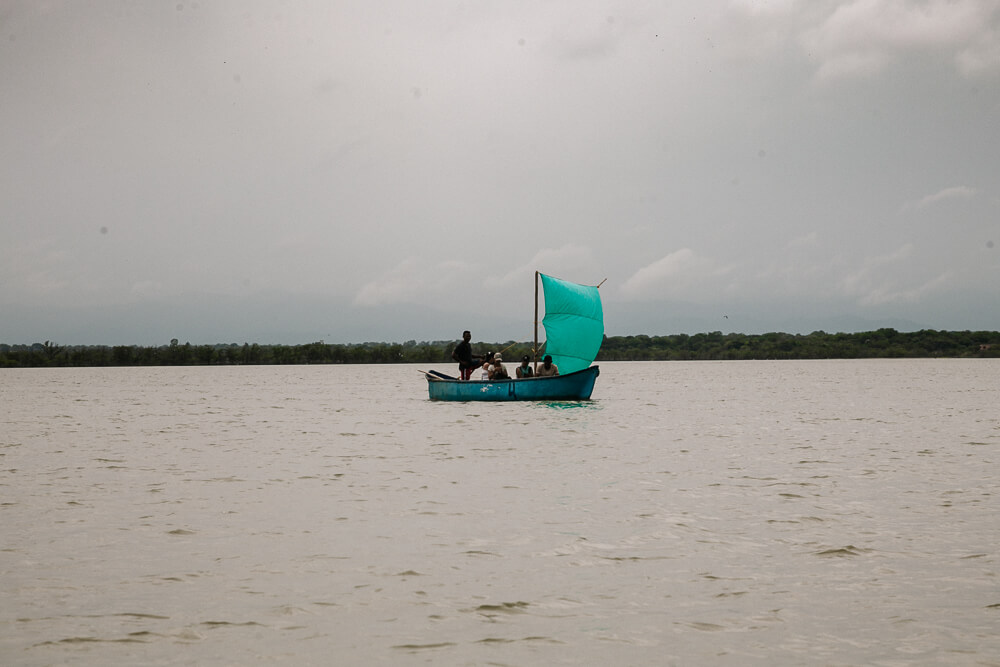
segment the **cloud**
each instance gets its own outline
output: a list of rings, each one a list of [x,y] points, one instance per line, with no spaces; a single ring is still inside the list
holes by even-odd
[[[672,296],[677,297],[690,297],[693,292],[703,292],[707,281],[719,288],[719,278],[730,272],[732,267],[721,267],[713,260],[700,256],[689,248],[683,248],[669,254],[637,271],[623,283],[620,291],[623,297],[630,300],[639,300]]]
[[[575,18],[564,24],[559,24],[559,29],[550,36],[548,49],[559,57],[569,60],[581,60],[586,61],[603,59],[612,56],[618,51],[627,31],[623,27],[622,22],[614,16],[593,17],[588,13],[582,11],[581,16],[585,19]]]
[[[993,0],[978,2],[955,2],[951,0],[932,0],[924,3],[911,0],[857,0],[838,6],[821,24],[802,33],[801,44],[809,54],[820,61],[816,78],[823,80],[875,75],[893,63],[919,53],[940,53],[952,58],[957,69],[964,75],[978,74],[990,69],[1000,69],[1000,59],[992,59],[1000,50],[1000,2]]]
[[[454,297],[458,286],[468,282],[474,274],[476,268],[469,263],[455,260],[434,263],[415,257],[405,259],[380,277],[366,284],[359,290],[354,299],[355,305],[371,307],[406,303],[421,303]]]
[[[839,79],[870,76],[878,73],[885,69],[891,59],[887,53],[877,50],[869,50],[867,51],[853,51],[833,55],[821,64],[817,72],[817,78],[822,81]]]
[[[874,288],[860,299],[859,304],[865,306],[880,306],[893,303],[917,303],[926,295],[949,282],[953,275],[950,270],[945,272],[924,282],[916,287],[907,289],[895,289],[890,285],[884,284]]]
[[[501,276],[486,277],[485,286],[492,289],[531,284],[531,277],[536,270],[559,277],[584,283],[595,277],[575,274],[582,273],[593,264],[593,251],[588,247],[572,244],[568,244],[557,248],[548,248],[540,250],[524,264],[513,269]]]
[[[732,8],[750,15],[761,16],[768,16],[791,13],[801,2],[801,0],[772,0],[768,1],[756,0],[732,0],[730,4]]]
[[[144,281],[139,281],[133,284],[130,289],[130,295],[137,298],[142,299],[152,297],[160,297],[163,293],[163,286],[161,282],[157,281],[146,280]]]
[[[936,193],[926,196],[915,202],[909,202],[903,206],[903,210],[914,209],[922,209],[946,200],[955,199],[968,199],[973,197],[978,194],[978,190],[974,188],[966,186],[956,186],[943,189]]]
[[[876,267],[894,263],[907,258],[913,254],[914,246],[910,243],[906,243],[895,250],[891,252],[869,257],[865,261],[866,267]]]
[[[995,27],[992,31],[983,33],[956,56],[956,62],[960,72],[967,77],[973,77],[997,71],[1000,67],[1000,38],[998,38],[998,31]]]
[[[924,273],[920,265],[920,258],[916,257],[913,244],[907,243],[892,252],[866,258],[861,268],[844,276],[838,285],[846,296],[856,299],[858,304],[864,306],[878,306],[894,303],[915,303],[928,293],[949,282],[953,276],[951,270],[945,270],[930,278],[921,277],[919,273]]]
[[[0,277],[5,287],[3,297],[27,296],[33,298],[42,298],[63,295],[75,287],[80,287],[79,281],[74,281],[69,266],[73,255],[56,241],[49,239],[23,241],[10,244],[0,251]]]
[[[353,304],[344,319],[387,323],[382,331],[396,331],[405,310],[442,322],[455,311],[456,326],[496,332],[531,311],[534,270],[601,287],[610,310],[626,299],[637,324],[666,300],[727,312],[763,310],[797,319],[801,306],[856,311],[934,290],[899,313],[944,327],[969,326],[961,311],[996,329],[1000,310],[982,307],[1000,269],[1000,238],[994,230],[999,201],[982,176],[1000,172],[995,125],[1000,93],[1000,0],[725,0],[713,3],[428,3],[361,3],[346,13],[338,3],[287,3],[280,15],[265,2],[168,5],[137,3],[127,12],[21,1],[13,3],[0,43],[5,96],[0,134],[0,200],[5,203],[0,257],[0,325],[9,326],[15,306],[73,330],[66,305],[188,304],[222,295],[233,301],[274,293],[291,302]],[[232,336],[268,331],[266,320],[233,311]],[[858,85],[815,85],[880,73],[886,80]],[[71,338],[24,320],[24,335]],[[869,258],[913,242],[910,256]],[[387,335],[374,328],[357,334],[373,341]],[[108,337],[117,336],[115,318],[107,318]],[[288,321],[290,331],[313,330]]]
[[[785,246],[786,250],[797,250],[815,248],[819,246],[818,233],[814,231],[804,236],[798,237],[789,241]]]

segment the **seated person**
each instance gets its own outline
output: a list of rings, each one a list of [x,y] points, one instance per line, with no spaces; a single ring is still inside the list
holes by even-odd
[[[492,364],[494,360],[494,352],[488,352],[483,359],[481,376],[480,379],[484,381],[489,380],[492,374]]]
[[[502,358],[500,354],[494,356],[492,369],[489,374],[489,378],[492,380],[509,379],[508,373],[502,362]]]
[[[522,356],[521,365],[516,368],[516,377],[520,379],[523,378],[529,378],[533,376],[533,370],[529,364],[530,358],[528,355]]]
[[[545,355],[543,359],[543,365],[538,368],[536,373],[537,377],[555,376],[559,375],[558,367],[552,363],[552,359],[551,355]]]

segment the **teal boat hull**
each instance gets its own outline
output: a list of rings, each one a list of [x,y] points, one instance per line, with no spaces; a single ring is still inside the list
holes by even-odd
[[[592,366],[586,369],[565,375],[524,379],[514,379],[491,381],[461,380],[435,372],[424,373],[428,383],[429,398],[433,400],[452,401],[533,401],[556,400],[586,400],[590,399],[599,371],[599,366]]]

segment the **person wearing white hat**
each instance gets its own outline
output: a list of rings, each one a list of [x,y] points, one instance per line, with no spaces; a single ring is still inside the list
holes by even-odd
[[[502,362],[502,357],[500,354],[496,354],[493,359],[493,364],[492,369],[490,372],[490,379],[492,380],[509,379],[509,375]]]

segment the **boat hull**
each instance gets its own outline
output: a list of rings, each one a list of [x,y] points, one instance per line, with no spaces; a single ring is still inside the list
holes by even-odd
[[[452,401],[533,401],[556,400],[588,400],[592,393],[600,369],[597,365],[577,372],[559,376],[489,381],[463,381],[437,373],[424,373],[428,383],[429,398],[433,400]]]

